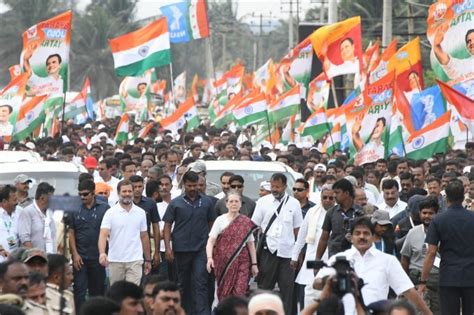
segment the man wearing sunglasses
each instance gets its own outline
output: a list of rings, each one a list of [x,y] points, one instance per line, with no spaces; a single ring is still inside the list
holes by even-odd
[[[240,175],[232,175],[229,179],[229,189],[237,192],[241,195],[242,201],[242,205],[240,211],[240,213],[245,215],[250,218],[252,217],[256,204],[253,200],[243,194],[244,192],[244,178]],[[225,196],[218,201],[217,202],[215,208],[217,215],[220,215],[228,212],[226,205],[226,198]]]
[[[301,178],[300,178],[295,181],[295,183],[293,187],[293,194],[294,198],[298,200],[300,203],[301,208],[303,217],[304,218],[306,214],[309,209],[315,206],[315,203],[314,203],[308,199],[309,193],[309,184],[305,179]]]
[[[100,228],[104,215],[109,208],[109,204],[105,201],[96,198],[95,193],[95,183],[90,180],[79,181],[78,190],[82,202],[80,210],[71,216],[71,225],[69,231],[69,246],[73,261],[74,287],[76,311],[79,313],[88,291],[90,296],[99,296],[104,294],[105,268],[99,264],[99,256],[98,241],[100,232]]]

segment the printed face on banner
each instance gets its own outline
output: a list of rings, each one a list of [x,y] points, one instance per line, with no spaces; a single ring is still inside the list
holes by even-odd
[[[282,58],[277,70],[278,76],[277,88],[280,93],[284,93],[299,83],[303,84],[304,88],[308,86],[311,74],[311,68],[313,53],[311,42],[310,42],[309,38],[297,45],[289,54]]]
[[[126,77],[122,82],[120,88],[120,92],[121,100],[125,106],[125,112],[132,112],[136,114],[141,113],[146,107],[148,103],[148,97],[147,92],[150,85],[151,77],[150,71],[147,71],[143,76],[135,77]]]
[[[309,83],[309,87],[307,103],[308,107],[313,111],[314,111],[322,107],[327,108],[327,104],[329,96],[330,88],[329,80],[328,82],[323,74],[324,78],[319,76]]]
[[[474,78],[474,27],[472,21],[472,12],[474,8],[474,2],[470,0],[445,2],[441,0],[431,5],[429,10],[427,36],[432,46],[432,50],[430,58],[433,69],[440,80],[454,84]]]
[[[29,78],[27,86],[27,94],[32,96],[37,95],[52,94],[50,95],[62,94],[68,88],[66,87],[69,58],[69,54],[71,30],[71,17],[72,13],[70,11],[53,18],[39,23],[33,26],[23,34],[23,50],[21,54],[21,65],[24,71],[28,74]]]
[[[361,95],[356,98],[346,112],[347,125],[351,135],[352,150],[355,155],[354,161],[357,165],[361,165],[372,162],[385,157],[385,148],[390,126],[390,121],[392,110],[393,88],[393,76],[390,75],[381,80],[381,82],[373,86],[368,86],[365,98]]]
[[[329,78],[345,74],[355,73],[359,73],[359,69],[361,69],[362,58],[360,36],[360,31],[357,27],[352,29],[342,37],[325,47],[326,51],[326,57],[322,64],[325,72]]]

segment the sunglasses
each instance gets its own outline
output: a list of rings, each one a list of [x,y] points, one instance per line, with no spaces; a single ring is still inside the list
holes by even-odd
[[[86,192],[82,193],[79,193],[79,196],[84,197],[86,197],[90,195],[92,193],[90,192]]]
[[[336,198],[332,196],[323,196],[322,199],[325,200],[333,200]]]
[[[230,185],[231,188],[234,189],[242,188],[244,186],[242,185]]]
[[[305,188],[298,188],[294,187],[293,190],[295,192],[301,192],[305,191]]]

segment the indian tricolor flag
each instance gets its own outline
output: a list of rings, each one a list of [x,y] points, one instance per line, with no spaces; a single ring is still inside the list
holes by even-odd
[[[127,143],[129,139],[128,137],[129,131],[129,117],[127,113],[124,113],[122,116],[116,131],[115,140],[116,143],[121,143],[123,142]]]
[[[233,109],[242,101],[242,97],[241,94],[235,96],[216,114],[216,118],[214,122],[214,126],[217,128],[221,128],[223,127],[234,120]]]
[[[17,119],[13,133],[12,141],[21,141],[25,139],[31,135],[35,129],[39,127],[43,123],[45,119],[45,113],[43,108],[46,100],[48,96],[46,94],[41,96],[36,96],[32,98],[26,100],[21,106],[18,113]]]
[[[269,121],[271,125],[279,122],[290,117],[298,112],[300,108],[300,85],[296,85],[285,93],[272,104],[268,110]]]
[[[77,124],[81,124],[85,123],[88,117],[87,109],[86,105],[88,96],[90,96],[90,83],[89,78],[86,78],[81,92],[77,94],[71,102],[67,102],[65,107],[64,120],[66,121],[70,119],[73,120]]]
[[[330,133],[326,139],[322,151],[327,153],[328,155],[332,155],[336,149],[340,149],[342,140],[341,131],[341,125],[340,123],[336,123],[332,129]]]
[[[318,140],[327,133],[331,131],[329,126],[324,108],[320,108],[309,116],[303,125],[300,126],[299,130],[302,136],[312,136],[314,140]]]
[[[450,135],[450,125],[451,111],[447,111],[447,112],[434,121],[433,123],[411,134],[405,146],[406,154],[407,158],[416,160],[429,158],[436,153],[445,153],[448,149],[448,139]]]
[[[449,103],[454,106],[459,115],[460,120],[465,124],[472,134],[474,134],[474,100],[470,98],[441,81],[437,80],[438,84],[444,96]]]
[[[259,93],[256,95],[254,95],[248,98],[241,104],[234,108],[233,113],[235,118],[237,122],[240,126],[246,126],[250,124],[258,122],[266,118],[267,116],[266,112],[267,108],[267,103],[266,98],[264,93]]]
[[[170,116],[163,118],[160,122],[161,127],[168,130],[175,131],[182,129],[187,122],[186,132],[198,127],[200,122],[196,105],[195,105],[193,97],[188,97],[185,102],[180,105]]]
[[[109,42],[113,55],[116,73],[120,76],[137,76],[142,74],[148,69],[165,65],[171,63],[171,56],[169,35],[166,18],[163,17],[134,32],[128,33],[119,37],[109,40]]]
[[[140,138],[144,139],[148,134],[150,130],[154,127],[154,123],[152,122],[150,122],[143,128],[139,131],[138,136]]]

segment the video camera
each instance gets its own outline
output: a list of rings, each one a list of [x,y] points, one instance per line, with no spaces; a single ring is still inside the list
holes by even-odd
[[[335,262],[330,266],[328,266],[325,262],[321,261],[307,261],[307,268],[312,269],[321,269],[325,267],[331,267],[335,269],[336,275],[332,280],[332,292],[341,298],[348,293],[354,293],[354,286],[352,278],[354,270],[351,261],[347,260],[345,256],[336,256]]]

